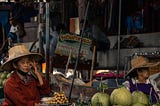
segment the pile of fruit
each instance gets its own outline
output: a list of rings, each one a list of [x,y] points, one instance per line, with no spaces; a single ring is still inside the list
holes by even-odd
[[[4,71],[2,72],[0,72],[0,88],[3,88],[5,84],[6,79],[9,78],[12,73],[11,71],[11,73]]]
[[[92,106],[148,106],[150,105],[148,95],[147,95],[140,91],[135,91],[132,93],[128,92],[130,91],[124,87],[119,87],[121,88],[114,89],[110,96],[108,94],[101,92],[97,92],[99,93],[94,94],[91,100],[91,102]],[[159,104],[153,104],[155,105],[151,105],[154,106],[159,106]]]
[[[50,104],[65,104],[69,102],[64,92],[59,92],[61,93],[55,92],[52,98],[45,102],[45,103]]]

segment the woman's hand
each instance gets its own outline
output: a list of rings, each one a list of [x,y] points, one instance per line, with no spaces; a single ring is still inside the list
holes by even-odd
[[[40,106],[40,103],[35,103],[35,105],[33,106]]]
[[[38,66],[37,68],[38,64],[34,61],[35,60],[31,61],[31,66],[33,67],[35,75],[36,75],[39,81],[40,85],[43,85],[43,82],[41,74],[38,72]]]

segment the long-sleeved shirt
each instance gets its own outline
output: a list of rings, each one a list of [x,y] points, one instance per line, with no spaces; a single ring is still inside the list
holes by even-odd
[[[48,83],[47,80],[46,81],[44,77],[43,79],[44,84],[41,86],[40,87],[39,81],[35,79],[32,75],[28,75],[28,80],[29,81],[25,82],[22,80],[20,78],[15,71],[6,81],[4,89],[4,101],[2,105],[5,106],[34,106],[35,103],[40,103],[40,99],[42,95],[49,95],[50,91],[50,88]]]

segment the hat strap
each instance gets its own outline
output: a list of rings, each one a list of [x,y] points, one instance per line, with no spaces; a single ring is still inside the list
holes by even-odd
[[[21,76],[26,76],[28,72],[24,72],[21,70],[17,70],[19,74],[23,75]]]

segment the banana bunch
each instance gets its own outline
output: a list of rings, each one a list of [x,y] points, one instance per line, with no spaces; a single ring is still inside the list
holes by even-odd
[[[55,92],[52,98],[53,99],[51,99],[45,102],[48,104],[64,104],[69,102],[65,94],[63,93],[65,92],[59,92],[61,93]]]

